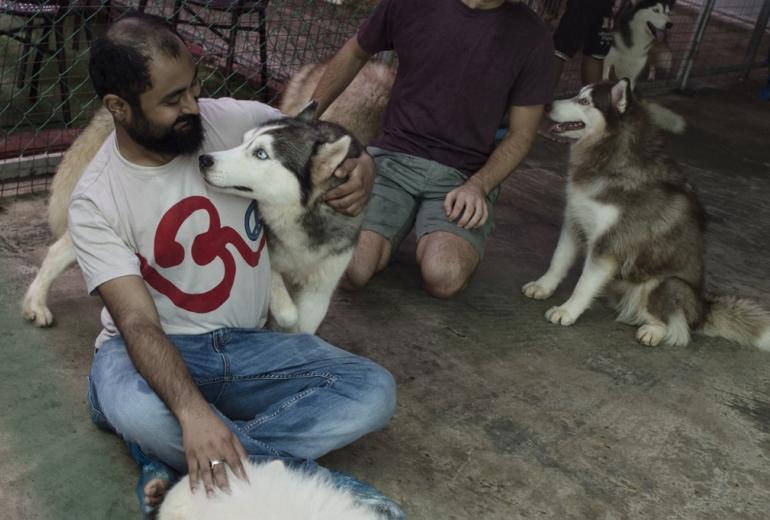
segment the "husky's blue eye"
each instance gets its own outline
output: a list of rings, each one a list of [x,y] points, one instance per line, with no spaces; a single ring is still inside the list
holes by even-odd
[[[264,160],[268,159],[268,155],[266,151],[265,150],[260,148],[256,150],[254,155],[260,160]]]
[[[579,98],[577,101],[578,104],[583,105],[587,105],[589,104],[589,100],[586,98]]]

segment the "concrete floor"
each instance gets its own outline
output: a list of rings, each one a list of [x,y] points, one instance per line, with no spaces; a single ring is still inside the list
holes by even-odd
[[[525,164],[505,185],[496,210],[497,227],[483,264],[466,293],[451,302],[428,298],[419,288],[413,241],[406,244],[394,264],[361,293],[338,293],[320,335],[339,346],[373,358],[391,370],[399,383],[399,407],[389,427],[325,458],[320,462],[367,479],[402,503],[411,519],[715,519],[767,519],[770,497],[770,354],[699,336],[686,348],[643,348],[634,341],[634,329],[614,322],[610,310],[599,302],[571,328],[552,326],[542,316],[552,302],[531,302],[520,295],[519,286],[544,272],[556,240],[562,212],[566,146],[539,139]],[[98,300],[86,296],[79,272],[73,269],[55,283],[50,300],[58,325],[45,331],[33,328],[21,319],[17,304],[50,242],[43,197],[0,201],[0,353],[0,519],[138,519],[133,493],[135,470],[119,440],[90,426],[84,395],[93,339],[98,331]],[[686,116],[691,127],[684,136],[671,139],[671,149],[690,174],[711,217],[707,248],[709,289],[751,297],[770,307],[769,246],[770,206],[770,104],[756,101],[757,84],[728,91],[706,90],[691,98],[669,96],[662,101]],[[574,284],[575,273],[555,297],[564,300]]]

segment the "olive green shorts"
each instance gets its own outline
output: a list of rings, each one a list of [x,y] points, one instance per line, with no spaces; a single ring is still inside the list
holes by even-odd
[[[368,151],[375,161],[377,173],[373,190],[366,212],[363,228],[380,234],[390,242],[393,254],[413,227],[418,240],[423,236],[435,231],[449,232],[461,237],[471,244],[478,253],[481,259],[484,255],[486,240],[494,228],[493,205],[499,194],[500,187],[496,187],[487,197],[488,219],[484,225],[476,229],[464,229],[448,219],[444,210],[444,200],[449,192],[465,183],[468,178],[461,171],[421,157],[370,147]]]

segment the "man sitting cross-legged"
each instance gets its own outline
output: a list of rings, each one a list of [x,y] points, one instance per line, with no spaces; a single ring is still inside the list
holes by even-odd
[[[198,155],[240,145],[244,132],[282,114],[262,103],[229,99],[199,99],[200,84],[193,58],[178,35],[160,18],[134,13],[115,23],[91,48],[90,75],[96,91],[114,118],[115,128],[84,173],[72,195],[69,211],[69,229],[89,292],[98,293],[104,302],[103,325],[89,377],[89,399],[94,422],[114,431],[126,441],[143,471],[138,491],[142,511],[150,514],[176,474],[189,471],[191,486],[227,488],[226,465],[241,477],[244,457],[311,461],[387,424],[396,407],[393,376],[374,362],[338,349],[314,336],[282,334],[264,330],[271,278],[265,236],[254,201],[210,191],[198,170]],[[342,164],[342,175],[351,175],[328,202],[343,212],[361,211],[373,178],[372,159],[366,155]],[[400,518],[399,507],[382,495],[344,476],[339,480],[357,489],[360,500]]]

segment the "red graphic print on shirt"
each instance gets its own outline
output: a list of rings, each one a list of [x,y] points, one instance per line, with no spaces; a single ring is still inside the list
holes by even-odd
[[[152,288],[168,297],[176,306],[191,312],[204,313],[216,310],[228,299],[235,279],[236,269],[235,259],[226,246],[232,244],[248,264],[254,268],[258,265],[262,251],[266,243],[266,236],[263,232],[257,251],[253,251],[237,232],[229,226],[222,227],[218,212],[210,200],[202,196],[193,196],[182,200],[170,208],[162,218],[157,228],[154,243],[154,254],[157,265],[163,268],[170,268],[181,264],[185,256],[184,246],[176,241],[176,236],[183,223],[196,211],[204,210],[208,213],[210,221],[209,229],[194,238],[191,249],[192,259],[198,265],[205,266],[219,258],[224,264],[224,277],[217,286],[206,292],[193,294],[185,292],[164,277],[140,255],[141,272],[144,279]]]

